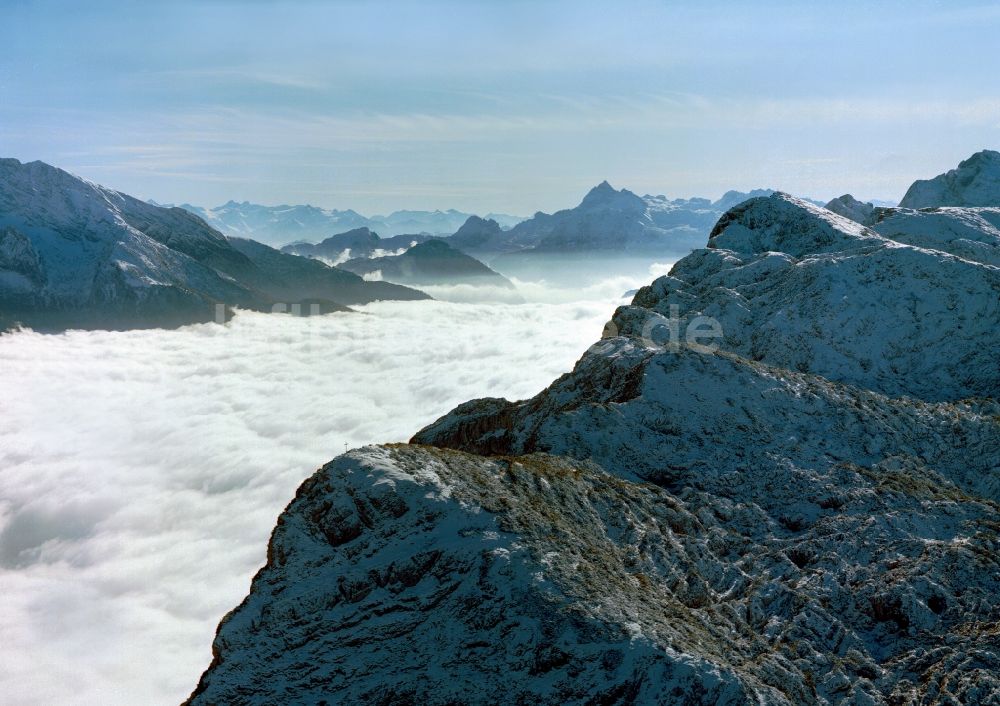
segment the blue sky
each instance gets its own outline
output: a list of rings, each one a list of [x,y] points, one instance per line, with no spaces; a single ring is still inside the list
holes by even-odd
[[[870,7],[860,3],[586,2],[112,2],[64,3],[0,1],[0,155],[44,160],[114,188],[155,200],[215,205],[231,198],[266,203],[304,203],[376,213],[401,208],[447,208],[527,214],[576,204],[586,189],[604,179],[641,193],[717,196],[729,188],[773,187],[824,199],[849,191],[861,197],[898,199],[913,179],[936,175],[982,147],[1000,147],[999,7],[984,3],[889,2]]]

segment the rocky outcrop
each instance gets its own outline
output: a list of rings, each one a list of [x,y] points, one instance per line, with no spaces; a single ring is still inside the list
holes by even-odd
[[[692,253],[621,308],[575,368],[530,401],[469,401],[416,435],[411,444],[361,449],[337,459],[306,482],[280,519],[248,598],[220,624],[211,665],[192,697],[191,703],[380,703],[905,704],[1000,703],[1000,417],[997,325],[1000,269],[943,250],[963,238],[941,237],[936,249],[904,243],[813,205],[780,193],[732,208],[711,233],[710,248]]]
[[[984,150],[974,154],[967,159],[959,163],[958,167],[928,180],[919,180],[913,183],[900,202],[900,207],[917,209],[922,208],[948,206],[973,207],[1000,206],[1000,151]]]
[[[753,649],[733,651],[729,642],[732,617],[716,623],[698,605],[708,588],[701,578],[684,577],[684,567],[713,563],[705,542],[685,530],[700,525],[699,519],[659,489],[626,483],[591,465],[543,456],[490,460],[466,454],[421,447],[395,446],[363,449],[340,457],[304,484],[282,518],[270,541],[268,565],[256,576],[250,596],[220,627],[213,664],[190,700],[191,704],[308,703],[668,703],[686,693],[686,703],[742,703],[759,697],[780,702],[780,693],[757,678],[738,674],[734,666],[761,658]],[[735,572],[706,570],[719,588],[738,578]],[[661,585],[666,574],[685,585],[680,597]]]

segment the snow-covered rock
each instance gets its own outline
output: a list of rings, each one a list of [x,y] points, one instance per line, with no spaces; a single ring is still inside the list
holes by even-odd
[[[307,480],[281,518],[268,547],[268,565],[255,577],[249,598],[223,621],[214,647],[215,659],[189,703],[201,704],[336,703],[348,704],[601,703],[668,703],[680,693],[693,694],[688,703],[742,703],[759,693],[773,698],[776,691],[755,678],[738,674],[732,665],[753,660],[752,650],[736,653],[729,648],[730,624],[716,624],[697,609],[697,597],[685,603],[658,585],[661,573],[678,575],[682,566],[699,565],[709,554],[703,540],[682,536],[684,526],[698,526],[698,520],[662,491],[625,483],[591,465],[542,456],[495,461],[457,452],[401,445],[367,448],[344,455]],[[721,586],[738,575],[713,576]]]
[[[1000,269],[933,249],[901,244],[845,218],[779,192],[766,199],[755,199],[729,211],[718,223],[709,240],[709,247],[679,261],[668,276],[659,279],[636,295],[635,307],[619,310],[614,323],[624,334],[660,337],[669,329],[672,306],[685,323],[697,316],[711,316],[722,325],[721,347],[744,357],[889,394],[937,400],[996,394],[1000,386],[1000,373],[993,353],[1000,345]]]
[[[983,150],[974,154],[959,164],[957,168],[927,180],[919,180],[913,183],[904,196],[899,205],[904,208],[922,208],[946,206],[982,207],[989,206],[1000,206],[1000,152],[989,150]]]
[[[832,200],[825,205],[826,209],[851,220],[864,225],[869,225],[876,207],[870,202],[862,202],[856,199],[851,194],[846,194]]]
[[[961,258],[1000,267],[1000,208],[969,208],[943,207],[917,210],[896,208],[880,208],[875,210],[870,224],[873,230],[890,239],[923,248],[943,251]]]

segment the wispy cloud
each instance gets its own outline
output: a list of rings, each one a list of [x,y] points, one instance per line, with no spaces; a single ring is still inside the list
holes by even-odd
[[[264,86],[300,89],[308,91],[320,91],[329,88],[327,82],[293,73],[284,73],[262,70],[249,67],[225,67],[176,69],[138,72],[132,75],[132,82],[143,83],[151,81],[169,81],[184,82],[197,81],[203,84],[219,83],[230,85],[235,82]]]

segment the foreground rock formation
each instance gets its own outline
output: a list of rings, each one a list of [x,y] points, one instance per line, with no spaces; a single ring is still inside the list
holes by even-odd
[[[622,307],[573,370],[530,401],[469,401],[416,435],[411,444],[362,448],[338,458],[307,480],[281,517],[249,596],[220,624],[212,663],[191,698],[193,704],[342,703],[389,704],[1000,704],[1000,364],[1000,270],[990,262],[991,235],[977,213],[961,213],[962,238],[949,229],[900,227],[901,240],[781,193],[740,204],[720,218],[705,249],[692,253]],[[686,336],[707,320],[721,325],[719,338]],[[969,258],[970,242],[982,243],[984,256]]]

